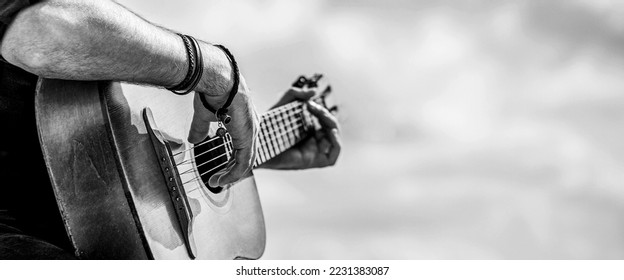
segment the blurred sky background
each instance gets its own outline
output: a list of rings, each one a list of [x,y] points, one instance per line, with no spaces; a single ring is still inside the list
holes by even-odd
[[[340,105],[344,148],[335,168],[293,172],[259,170],[256,174],[267,226],[266,259],[624,259],[624,2],[604,0],[495,1],[347,0],[177,1],[123,0],[118,1],[154,23],[207,40],[224,44],[235,54],[259,111],[265,111],[299,74],[325,73],[334,88],[334,98]]]

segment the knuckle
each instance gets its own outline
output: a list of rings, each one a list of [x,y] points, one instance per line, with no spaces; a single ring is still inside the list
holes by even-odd
[[[305,158],[304,159],[304,166],[309,167],[314,167],[314,162],[315,164],[314,157],[310,156],[309,156]]]

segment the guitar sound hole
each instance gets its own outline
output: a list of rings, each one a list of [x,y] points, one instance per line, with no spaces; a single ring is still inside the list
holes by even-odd
[[[220,186],[216,187],[210,187],[208,183],[210,177],[226,167],[228,159],[226,148],[222,137],[216,136],[216,137],[209,139],[202,143],[195,146],[194,151],[196,165],[202,181],[208,190],[214,193],[220,193],[224,188]]]
[[[220,186],[216,187],[212,187],[207,184],[205,184],[207,189],[213,193],[217,194],[221,192],[223,189],[224,188]]]

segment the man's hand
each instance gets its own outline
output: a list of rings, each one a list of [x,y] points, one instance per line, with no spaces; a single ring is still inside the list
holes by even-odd
[[[289,103],[295,100],[307,101],[308,109],[310,113],[317,117],[322,127],[320,131],[315,131],[312,135],[295,146],[280,154],[261,165],[262,168],[279,169],[300,169],[324,167],[334,165],[340,153],[341,147],[341,141],[339,133],[340,129],[336,119],[327,109],[314,102],[308,100],[316,94],[316,88],[310,89],[302,89],[292,88],[287,91],[273,108]]]
[[[259,119],[249,96],[249,90],[242,76],[241,77],[238,91],[229,108],[229,114],[232,118],[231,122],[225,125],[232,138],[234,152],[232,160],[229,162],[226,168],[218,172],[210,178],[208,183],[212,187],[222,186],[228,184],[233,183],[247,176],[253,165],[256,155],[257,136],[259,129]],[[200,99],[199,94],[205,94],[197,92],[194,99],[194,114],[188,141],[195,144],[201,142],[207,137],[210,123],[217,121],[215,115],[204,107]],[[219,108],[228,98],[227,94],[216,96],[206,94],[206,98],[213,108]]]

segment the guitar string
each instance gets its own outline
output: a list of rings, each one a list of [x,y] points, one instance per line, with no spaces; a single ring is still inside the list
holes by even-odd
[[[280,137],[275,137],[266,139],[266,137],[276,135],[276,132],[280,134],[282,129],[270,129],[274,127],[274,122],[270,123],[263,123],[264,125],[265,130],[267,133],[262,135],[265,141],[265,144],[270,143],[272,141],[279,147],[281,143],[279,143],[280,141],[273,141],[278,139]],[[282,117],[281,122],[285,124],[284,125],[288,126],[292,126],[292,119],[294,119],[294,122],[298,122],[299,120],[296,115],[286,114],[288,117],[287,121],[282,120],[286,118]],[[276,120],[274,121],[278,123],[275,125],[279,128],[279,124],[280,120]],[[285,144],[286,144],[285,141],[281,141]],[[278,135],[281,136],[283,135]]]
[[[305,124],[302,119],[295,118],[294,121],[288,123],[291,127],[291,128],[283,133],[282,133],[275,135],[276,139],[278,137],[282,137],[295,129],[298,129],[304,126]],[[208,184],[202,180],[201,181],[201,176],[205,175],[205,174],[210,172],[217,168],[218,168],[227,163],[229,162],[227,161],[216,166],[210,170],[201,174],[198,176],[183,183],[183,185],[188,183],[194,181],[198,180],[205,184]],[[195,191],[201,189],[201,185],[192,189],[186,191],[186,193],[190,193]],[[232,143],[231,138],[225,141],[226,144],[230,144]],[[293,133],[294,138],[299,137]],[[227,150],[226,153],[219,156],[220,157],[226,154],[227,154]],[[294,139],[290,142],[293,142],[297,139]],[[279,153],[280,153],[284,151],[279,151]],[[291,145],[291,147],[293,146],[295,145]],[[191,170],[193,169],[195,168],[191,168]],[[283,124],[286,125],[286,123]]]
[[[212,151],[224,145],[226,143],[219,145],[218,145],[207,151],[205,151],[197,155],[195,155],[195,159],[196,158],[204,154]],[[178,166],[190,163],[192,160],[193,159],[189,159],[176,164],[176,166]],[[288,124],[285,123],[283,124],[287,126],[292,125],[292,123]],[[288,115],[289,117],[293,117],[295,115]],[[297,119],[295,119],[295,122],[300,121]],[[191,149],[187,149],[186,151],[190,150]],[[284,135],[279,135],[280,137]],[[231,144],[231,139],[229,143]],[[269,139],[272,140],[276,140],[274,139]]]
[[[222,163],[207,171],[194,178],[183,183],[182,184],[184,185],[192,181],[199,179],[201,179],[201,175],[202,176],[210,172],[223,165],[228,163],[228,161],[226,161]],[[203,183],[206,184],[206,182]],[[225,153],[224,155],[226,155]],[[222,154],[221,156],[223,156]]]
[[[224,146],[225,142],[224,144],[218,145],[214,147],[209,150],[203,152],[197,155],[194,155],[194,158],[196,158],[207,153],[212,151],[220,147]],[[188,160],[183,161],[178,164],[174,165],[177,166],[181,165],[191,160],[192,159],[188,159]]]
[[[269,133],[269,135],[263,136],[264,144],[268,144],[272,142],[272,141],[276,143],[281,141],[282,145],[281,146],[289,145],[291,144],[286,142],[291,142],[289,133],[293,131],[294,130],[298,129],[304,125],[303,121],[299,122],[301,120],[295,120],[288,125],[290,125],[290,129],[286,130],[283,131],[278,134],[273,133]],[[288,137],[288,141],[284,141],[284,137],[282,136],[286,136]],[[280,145],[278,144],[278,148],[280,148]],[[280,141],[275,141],[277,140],[282,140]]]
[[[296,104],[296,102],[292,102],[292,103],[287,104],[274,109],[261,116],[261,119],[269,118],[270,117],[277,114],[277,112],[281,113],[282,112],[291,110],[295,109],[299,110],[298,106],[302,104]],[[217,139],[216,137],[209,140],[203,142],[190,148],[178,152],[172,155],[175,156],[188,151],[195,148],[213,141]],[[292,112],[297,113],[299,112],[292,111]],[[286,107],[290,107],[291,108],[286,108]]]
[[[276,108],[266,113],[265,115],[261,116],[261,118],[269,118],[275,115],[279,112],[279,113],[291,110],[296,109],[297,105],[294,105],[288,106],[293,103],[289,103],[289,104]],[[213,138],[211,139],[203,142],[188,149],[178,152],[172,156],[176,156],[180,154],[200,146],[211,142],[218,139],[219,138]],[[299,113],[295,111],[291,112],[297,113]],[[289,114],[289,116],[294,116],[290,114]],[[292,107],[290,108],[285,108],[287,107]]]
[[[219,139],[216,137],[212,139],[199,145],[193,147],[185,150],[175,154],[177,155],[183,152],[189,151],[195,147],[197,147],[206,143],[210,141],[213,141]],[[219,145],[211,149],[200,154],[195,156],[196,157],[200,156],[217,148],[223,145]],[[190,158],[189,160],[183,161],[175,165],[177,166],[185,164],[188,164],[191,160]],[[297,113],[299,112],[295,112],[295,114],[287,114],[288,117],[296,117]],[[264,123],[261,124],[265,124],[265,128],[266,126],[266,124]],[[298,120],[296,118],[294,119]],[[285,123],[284,123],[285,125],[287,124]]]
[[[295,115],[291,114],[287,111],[283,112],[279,112],[278,118],[282,117],[280,118],[282,119],[273,119],[273,123],[262,123],[268,132],[269,136],[271,135],[275,135],[275,133],[276,129],[270,129],[276,125],[279,129],[280,120],[284,123],[283,119],[287,119],[289,122],[292,118],[296,121],[300,120],[297,115],[303,112],[303,108],[300,108],[303,103],[299,102],[297,102],[296,106],[297,112],[295,112]],[[289,144],[290,141],[282,141],[283,144]],[[270,139],[268,140],[277,140],[275,139],[279,137],[275,137]],[[280,145],[279,141],[275,141],[275,144]],[[280,129],[276,130],[279,132]],[[291,139],[287,139],[285,140],[289,140]]]
[[[215,157],[194,167],[189,168],[188,170],[181,173],[178,174],[180,175],[185,174],[196,168],[198,168],[215,160],[223,156],[223,155],[227,155],[227,152],[225,153]],[[221,145],[219,146],[224,146],[225,144],[225,143]]]
[[[303,122],[299,123],[298,118],[293,121],[288,123],[283,124],[290,127],[290,129],[286,130],[278,135],[273,135],[277,138],[283,138],[286,134],[290,139],[289,133],[296,129],[298,129],[303,126]],[[179,164],[176,164],[177,167],[183,164],[188,161],[191,161],[204,154],[214,150],[227,144],[231,145],[233,140],[227,139],[224,143],[213,148],[198,155],[194,156],[194,158],[189,159]],[[210,160],[206,161],[195,167],[191,167],[188,169],[180,173],[180,175],[185,174],[194,169],[208,163],[226,154],[221,154],[220,156],[214,157]],[[268,140],[276,140],[272,138],[267,139],[263,137],[265,142],[271,142]]]
[[[302,119],[296,117],[303,109],[298,107],[303,104],[300,102],[293,102],[277,108],[268,112],[261,117],[264,119],[268,119],[279,124],[280,120],[284,126],[290,126],[290,129],[284,131],[277,134],[275,134],[275,130],[268,130],[268,124],[265,122],[261,122],[270,133],[269,138],[264,138],[265,144],[267,144],[274,140],[281,139],[282,146],[290,145],[295,139],[290,140],[290,132],[294,139],[298,136],[292,131],[301,128],[304,124]],[[229,162],[226,161],[218,165],[194,178],[183,183],[183,185],[196,180],[201,179],[202,176]],[[229,145],[231,148],[232,140],[231,139],[225,139],[224,143],[209,150],[199,155],[201,155],[213,150],[224,145]],[[198,167],[213,161],[227,154],[227,150],[226,152],[213,158],[212,159],[197,166]],[[190,167],[189,169],[180,173],[180,175],[188,173],[197,167]],[[196,159],[198,155],[175,166],[179,166],[188,161],[192,162],[195,157]],[[215,140],[219,138],[213,138],[196,146],[202,145]],[[280,141],[275,141],[278,146],[278,153],[283,152],[279,144]],[[176,153],[176,155],[194,148],[195,147]],[[288,138],[286,142],[282,137],[286,135]],[[281,117],[281,119],[275,119],[275,117]],[[287,122],[283,120],[287,118]],[[205,185],[207,183],[202,181]],[[193,191],[192,189],[187,192]]]
[[[305,124],[302,119],[296,118],[291,122],[287,125],[291,125],[291,129],[277,135],[274,134],[269,136],[281,137],[288,134],[290,132],[295,129],[298,129],[304,126]],[[200,180],[202,183],[207,184],[207,182],[201,181],[201,176],[229,162],[227,161],[221,164],[216,166],[210,170],[201,174],[200,176],[194,178],[183,183],[183,185],[196,180]],[[201,189],[201,185],[190,190],[185,191],[187,194],[195,191]],[[230,148],[232,143],[231,137],[230,139],[225,139],[224,144],[230,144]],[[298,136],[293,133],[292,135],[296,138]],[[227,150],[226,153],[219,156],[227,155]],[[298,102],[297,106],[303,103]],[[270,132],[274,132],[275,130],[269,130]],[[268,125],[264,124],[267,128],[268,130]],[[268,143],[265,138],[265,144]],[[289,117],[292,117],[292,115],[288,114]],[[190,170],[194,169],[192,166]],[[294,122],[295,126],[292,126]],[[295,138],[291,142],[296,140]],[[275,140],[274,138],[270,140]],[[281,153],[282,151],[278,152]],[[301,123],[298,122],[301,121]],[[283,124],[286,125],[286,123]]]
[[[190,150],[205,144],[207,143],[219,139],[216,137],[212,139],[195,146],[192,147],[183,151],[176,153],[174,156]],[[220,145],[213,148],[198,155],[195,155],[195,157],[201,156],[202,155],[208,152],[212,151],[217,148],[222,146],[224,145]],[[178,166],[190,163],[192,159],[188,159],[190,160],[183,161],[175,165]],[[296,114],[287,114],[288,117],[295,117],[298,112],[293,112]]]
[[[213,161],[225,155],[227,155],[227,150],[226,153],[223,153],[195,167],[191,167],[183,172],[179,173],[180,175],[189,173],[191,171],[195,169],[198,167]],[[281,137],[296,129],[303,127],[303,123],[299,124],[298,121],[296,121],[290,123],[291,129],[288,130],[283,133],[275,136],[277,137]],[[230,139],[223,144],[219,146],[222,146],[226,144],[231,144],[232,142]],[[202,176],[208,172],[203,172],[205,173],[200,174],[200,176]],[[295,126],[292,126],[294,122]],[[281,150],[280,153],[282,152]],[[191,160],[193,159],[188,159]]]
[[[211,138],[213,139],[210,139],[199,144],[195,145],[191,148],[178,152],[172,155],[175,156],[176,156],[187,151],[196,147],[198,147],[211,142],[217,139],[215,138]]]
[[[226,162],[220,164],[209,170],[183,183],[183,185],[189,182],[191,182],[195,180],[201,179],[201,175],[202,176],[227,163],[228,163],[228,161],[224,161]],[[297,129],[302,128],[303,124],[297,124],[297,125],[293,127],[284,133],[277,135],[280,137],[285,135],[289,132],[295,130],[293,129]],[[197,169],[194,167],[192,167],[187,170],[179,174],[184,174],[188,173],[192,170],[193,170]],[[223,153],[212,159],[209,162],[221,157],[228,154],[226,153],[228,152],[224,153]],[[231,143],[231,141],[227,141],[226,143]],[[279,151],[279,153],[280,153],[284,151]],[[206,163],[203,163],[199,165],[202,165]],[[205,182],[201,181],[205,184],[207,183]],[[191,190],[187,191],[190,192]]]
[[[204,182],[201,177],[202,176],[212,171],[217,168],[221,167],[223,165],[228,163],[228,161],[222,163],[208,171],[203,173],[196,177],[186,181],[182,184],[184,185],[191,182],[196,181],[201,181],[203,184],[208,185],[208,182]],[[187,190],[186,191],[187,194],[198,190],[201,189],[201,185],[194,188]],[[293,129],[296,128],[300,128],[304,125],[300,123],[297,127],[293,127]],[[282,136],[287,133],[283,133],[285,134],[280,134],[280,136]],[[229,144],[232,141],[228,141]],[[220,157],[226,154],[222,154]],[[191,168],[192,171],[195,168]],[[292,128],[291,130],[288,131],[292,131]],[[281,150],[280,153],[282,152]]]

